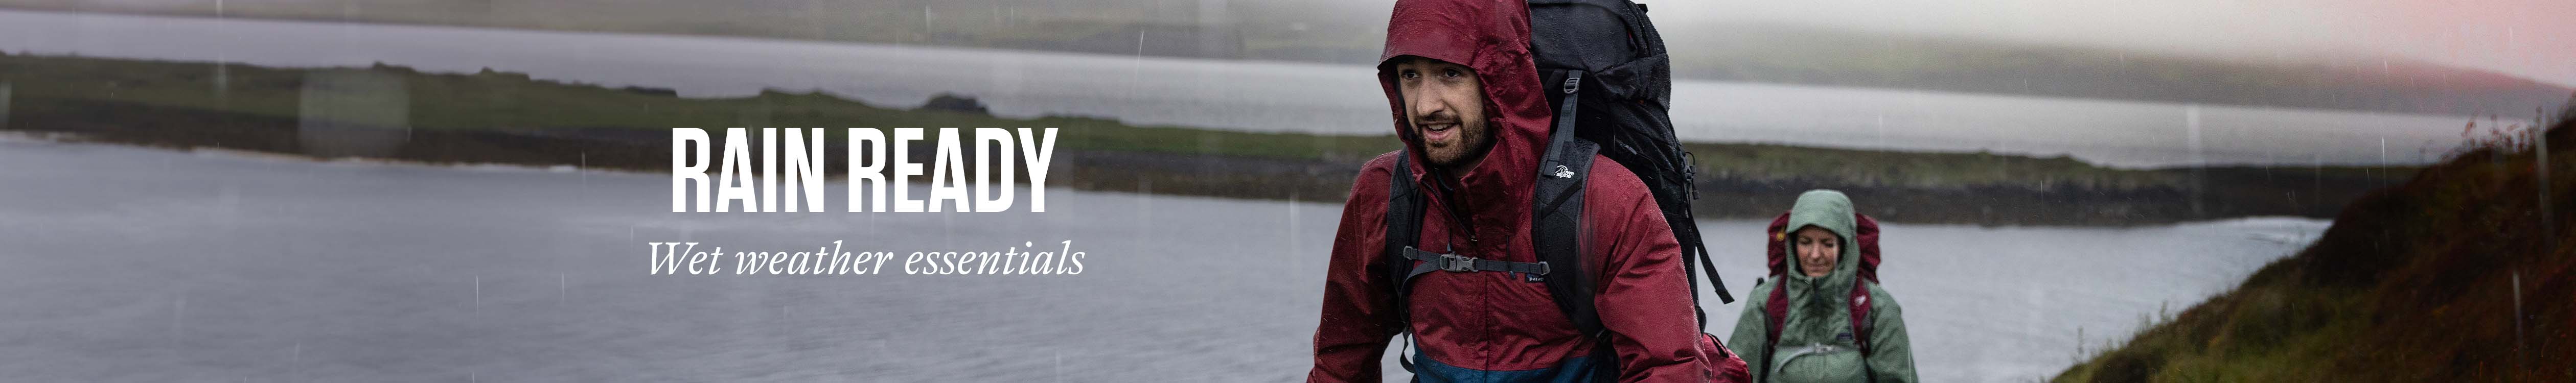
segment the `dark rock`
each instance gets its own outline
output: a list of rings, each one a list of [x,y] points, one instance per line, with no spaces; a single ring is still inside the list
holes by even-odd
[[[639,94],[661,96],[672,97],[676,97],[676,91],[670,88],[631,86],[627,86],[619,89],[622,91]]]
[[[930,98],[920,109],[921,110],[953,112],[989,116],[990,114],[986,106],[978,100],[968,96],[943,93]]]

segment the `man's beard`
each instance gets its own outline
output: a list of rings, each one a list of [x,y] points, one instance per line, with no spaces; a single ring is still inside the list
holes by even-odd
[[[1456,158],[1445,161],[1425,153],[1427,158],[1434,166],[1458,172],[1467,171],[1458,167],[1477,163],[1493,149],[1495,142],[1489,121],[1478,121],[1486,126],[1471,128],[1463,121],[1452,128],[1459,131],[1458,149],[1464,149]],[[1417,127],[1417,138],[1424,135]]]

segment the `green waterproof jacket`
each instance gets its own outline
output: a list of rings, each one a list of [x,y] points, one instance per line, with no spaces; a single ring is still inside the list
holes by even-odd
[[[1813,382],[1918,382],[1899,303],[1877,284],[1857,278],[1858,246],[1850,242],[1857,225],[1851,201],[1842,193],[1828,189],[1804,192],[1793,206],[1786,229],[1791,233],[1810,225],[1829,230],[1843,238],[1839,260],[1832,272],[1822,278],[1811,278],[1797,271],[1794,258],[1786,276],[1776,275],[1753,288],[1727,345],[1749,364],[1756,382],[1804,383]],[[1851,323],[1849,292],[1856,283],[1867,289],[1872,305],[1867,321],[1871,323],[1868,352],[1858,349]],[[1776,343],[1766,344],[1769,322],[1761,300],[1785,285],[1788,313]]]

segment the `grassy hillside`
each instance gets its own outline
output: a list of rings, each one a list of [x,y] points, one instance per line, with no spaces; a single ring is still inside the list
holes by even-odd
[[[2424,169],[2407,182],[2368,194],[2347,206],[2317,243],[2300,253],[2262,268],[2236,288],[2137,334],[2123,346],[2105,351],[2055,377],[2058,382],[2192,382],[2215,381],[2413,382],[2576,382],[2576,239],[2576,149],[2576,104],[2534,143],[2527,124],[2493,128],[2504,133],[2439,165]]]

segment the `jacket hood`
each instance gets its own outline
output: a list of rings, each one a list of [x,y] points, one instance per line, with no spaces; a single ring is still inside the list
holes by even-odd
[[[1541,90],[1540,80],[1530,54],[1528,11],[1523,2],[1460,0],[1397,0],[1393,10],[1377,75],[1389,101],[1395,129],[1406,145],[1406,154],[1412,163],[1427,165],[1410,167],[1417,185],[1435,185],[1424,177],[1433,171],[1406,121],[1404,104],[1390,60],[1403,56],[1416,56],[1467,66],[1475,71],[1485,96],[1487,123],[1493,146],[1475,168],[1449,176],[1456,178],[1454,202],[1466,208],[1477,237],[1489,239],[1512,238],[1510,220],[1522,220],[1529,208],[1530,191],[1546,144],[1552,114]]]
[[[1790,235],[1811,225],[1833,232],[1842,241],[1835,268],[1823,278],[1807,277],[1796,265],[1794,247],[1789,249],[1793,259],[1787,277],[1788,297],[1794,308],[1793,313],[1812,309],[1842,312],[1850,303],[1842,301],[1856,282],[1859,257],[1857,244],[1853,240],[1857,225],[1851,200],[1841,192],[1830,190],[1813,190],[1801,194],[1791,210],[1786,233]],[[1783,246],[1795,246],[1793,241],[1783,241]]]

